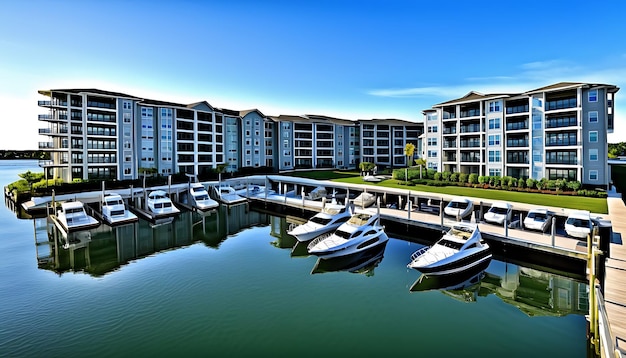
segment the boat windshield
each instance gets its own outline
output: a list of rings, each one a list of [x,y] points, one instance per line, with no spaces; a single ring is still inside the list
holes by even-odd
[[[463,245],[464,244],[460,243],[457,242],[444,239],[443,239],[438,242],[439,246],[440,245],[457,250],[460,250]]]
[[[122,200],[118,199],[113,199],[115,200],[109,200],[105,201],[105,206],[110,206],[123,204]]]
[[[466,240],[470,238],[472,233],[469,228],[459,227],[455,227],[450,230],[450,234],[452,235]]]
[[[332,220],[328,218],[322,218],[314,216],[310,220],[311,222],[316,223],[321,225],[325,225],[329,223]]]
[[[209,198],[207,194],[196,195],[196,200],[208,200],[208,198]]]
[[[468,203],[466,202],[451,201],[448,205],[451,209],[452,208],[464,209],[468,207]]]
[[[507,208],[497,207],[492,207],[489,211],[493,213],[503,215],[507,214],[508,210]]]
[[[351,236],[351,234],[347,232],[340,230],[336,230],[334,234],[339,237],[348,240]]]
[[[536,221],[543,221],[547,220],[547,215],[542,213],[536,213],[532,212],[528,214],[528,218],[533,219]]]

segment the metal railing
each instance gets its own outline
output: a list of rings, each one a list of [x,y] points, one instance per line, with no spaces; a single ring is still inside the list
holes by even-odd
[[[619,345],[619,339],[614,335],[609,322],[603,295],[602,296],[600,285],[595,285],[594,289],[597,298],[598,324],[600,347],[603,351],[603,357],[607,357],[623,358],[626,353]]]

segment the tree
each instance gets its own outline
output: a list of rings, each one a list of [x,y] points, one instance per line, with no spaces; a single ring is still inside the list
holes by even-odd
[[[425,167],[427,162],[426,161],[424,158],[420,158],[415,160],[416,165],[418,165],[420,169],[420,179],[422,179],[422,167]]]
[[[407,158],[407,167],[409,166],[411,162],[411,158],[413,157],[415,149],[415,145],[411,143],[407,143],[405,146],[404,150],[404,154]]]
[[[18,176],[27,181],[27,182],[29,186],[29,189],[32,193],[32,188],[34,183],[41,181],[43,179],[44,173],[34,173],[29,170],[28,171],[24,173],[18,174]]]

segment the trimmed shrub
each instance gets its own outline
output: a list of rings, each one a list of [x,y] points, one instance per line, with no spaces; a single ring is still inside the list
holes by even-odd
[[[438,172],[434,173],[434,180],[436,181],[440,181],[442,177],[442,173]]]
[[[449,171],[445,171],[441,173],[441,177],[444,181],[448,181],[450,180],[451,172]]]
[[[458,182],[462,184],[464,184],[468,182],[468,174],[466,173],[460,173],[458,178]]]
[[[477,184],[478,182],[478,178],[479,178],[477,174],[473,173],[468,176],[468,183],[471,184]]]
[[[459,174],[457,173],[451,173],[451,174],[449,178],[449,180],[452,182],[456,182],[454,183],[458,182],[459,176]]]

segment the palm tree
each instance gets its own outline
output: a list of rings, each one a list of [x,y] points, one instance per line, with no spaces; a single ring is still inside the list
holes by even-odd
[[[411,163],[411,158],[413,157],[415,149],[415,145],[411,143],[407,143],[405,146],[404,151],[404,155],[407,156],[407,168]]]

